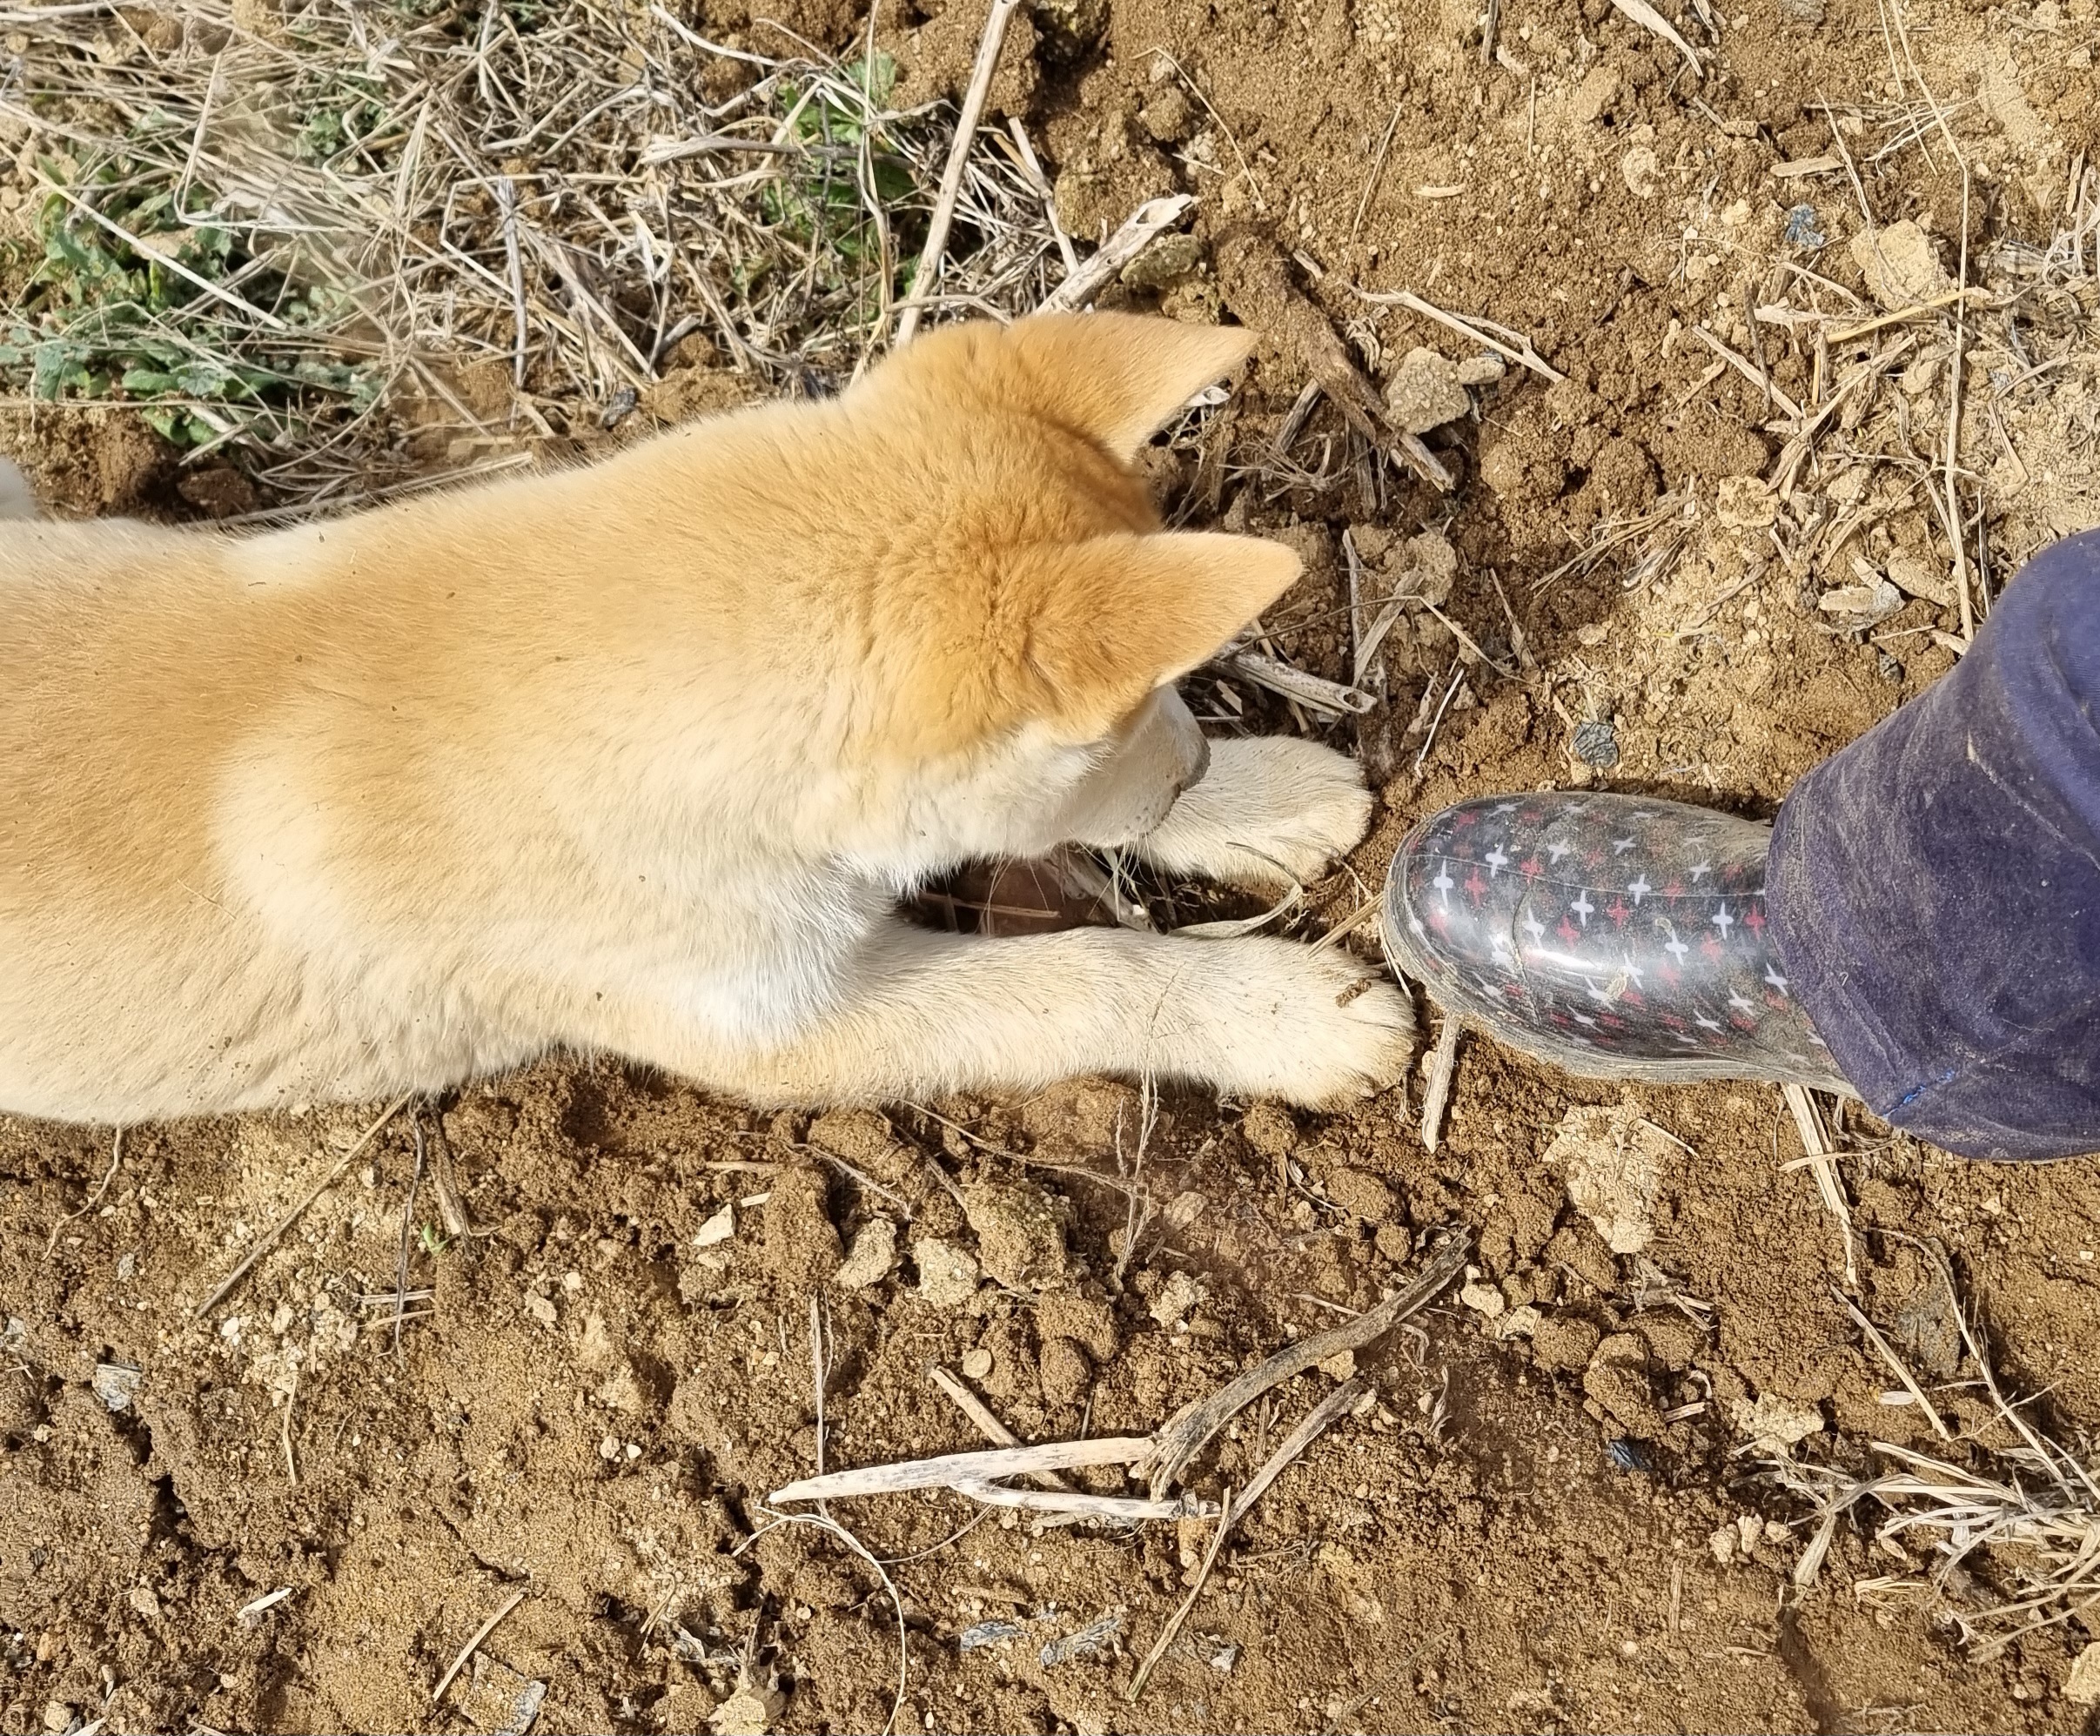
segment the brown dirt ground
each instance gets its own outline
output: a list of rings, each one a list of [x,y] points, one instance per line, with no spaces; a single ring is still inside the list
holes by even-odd
[[[1024,1439],[1145,1430],[1293,1335],[1326,1326],[1397,1280],[1415,1231],[1458,1223],[1479,1240],[1478,1263],[1511,1306],[1537,1307],[1548,1330],[1499,1341],[1455,1298],[1366,1357],[1379,1400],[1287,1471],[1225,1549],[1179,1643],[1135,1706],[1129,1679],[1184,1595],[1206,1527],[1130,1533],[991,1518],[950,1498],[890,1498],[834,1510],[889,1562],[909,1625],[904,1728],[1101,1730],[2056,1730],[2090,1726],[2063,1694],[2077,1622],[1976,1662],[1918,1608],[1855,1598],[1854,1584],[1894,1569],[1842,1529],[1819,1582],[1797,1591],[1801,1511],[1760,1478],[1729,1402],[1773,1394],[1816,1409],[1824,1430],[1801,1450],[1856,1461],[1866,1438],[1922,1438],[1922,1421],[1882,1404],[1883,1375],[1831,1295],[1845,1259],[1777,1095],[1767,1088],[1633,1089],[1674,1150],[1645,1256],[1612,1255],[1540,1159],[1571,1107],[1616,1104],[1620,1088],[1582,1083],[1473,1042],[1462,1051],[1447,1136],[1426,1153],[1409,1091],[1357,1113],[1295,1122],[1271,1109],[1170,1096],[1137,1168],[1135,1093],[1081,1083],[1028,1102],[776,1121],[616,1067],[554,1064],[471,1088],[427,1116],[485,1235],[416,1241],[397,1334],[391,1302],[413,1165],[405,1120],[394,1122],[227,1304],[200,1323],[192,1307],[374,1111],[317,1110],[131,1130],[106,1191],[109,1132],[0,1121],[0,1729],[503,1729],[525,1682],[545,1683],[539,1728],[691,1731],[737,1679],[740,1658],[785,1695],[775,1727],[876,1731],[889,1717],[899,1635],[888,1597],[865,1564],[813,1528],[762,1528],[756,1504],[813,1466],[811,1298],[831,1330],[827,1462],[862,1464],[978,1444],[926,1366],[976,1370],[973,1384]],[[1540,668],[1520,680],[1475,667],[1417,777],[1406,736],[1453,646],[1432,623],[1407,623],[1359,744],[1385,783],[1374,835],[1351,866],[1366,885],[1412,819],[1452,800],[1591,775],[1567,748],[1575,713],[1616,720],[1615,784],[1768,813],[1795,775],[1920,689],[1949,663],[1906,640],[1900,661],[1821,630],[1791,586],[1770,582],[1700,634],[1668,629],[1748,569],[1744,550],[1715,538],[1658,590],[1624,593],[1608,567],[1533,591],[1601,519],[1768,466],[1759,390],[1728,375],[1696,387],[1707,358],[1671,324],[1727,331],[1747,283],[1762,293],[1784,205],[1811,198],[1831,237],[1816,268],[1857,289],[1843,241],[1856,220],[1842,179],[1779,191],[1771,164],[1829,149],[1826,122],[1804,104],[1888,98],[1884,17],[1869,0],[1744,0],[1704,81],[1602,0],[1500,14],[1510,64],[1483,65],[1471,7],[1419,0],[1109,0],[1105,37],[1076,61],[1056,58],[1053,31],[1006,98],[1024,111],[1056,174],[1064,221],[1091,237],[1143,197],[1186,185],[1205,263],[1167,294],[1177,312],[1246,312],[1265,238],[1328,273],[1309,292],[1375,369],[1436,331],[1339,289],[1404,285],[1528,332],[1566,387],[1515,376],[1432,441],[1462,475],[1451,500],[1393,475],[1292,481],[1262,458],[1304,359],[1266,354],[1231,419],[1153,456],[1176,510],[1290,535],[1308,551],[1305,586],[1267,624],[1294,660],[1343,674],[1343,526],[1446,529],[1463,559],[1447,613],[1510,653],[1499,578]],[[1888,1321],[1925,1282],[1882,1230],[1939,1238],[1988,1324],[2001,1374],[2070,1441],[2100,1425],[2100,1191],[2085,1161],[2039,1168],[1974,1166],[1855,1123],[1861,1298]],[[2073,156],[2100,146],[2093,3],[1922,7],[1909,15],[1928,77],[1974,97],[1979,233],[2045,238]],[[49,494],[75,511],[212,512],[234,483],[185,489],[173,466],[120,416],[46,412],[8,426]],[[933,1167],[969,1190],[1013,1181],[1066,1212],[1067,1263],[938,1307],[909,1282],[909,1244],[935,1237],[1010,1263]],[[2090,448],[1999,515],[2003,558],[2093,519]],[[953,85],[982,12],[958,1],[892,22],[916,97]],[[1869,167],[1882,220],[1958,229],[1958,183],[1918,149]],[[1245,1477],[1332,1378],[1311,1373],[1245,1418],[1198,1481],[1212,1492]],[[848,1290],[837,1265],[862,1223],[898,1223],[903,1271]],[[1094,1654],[1044,1666],[1043,1646],[1108,1612],[1118,1635]],[[432,1690],[492,1612],[523,1592],[440,1711]],[[838,7],[792,8],[788,22],[835,43],[858,26]],[[98,1364],[142,1371],[129,1408],[113,1411],[92,1386]],[[1177,1328],[1151,1306],[1175,1273],[1204,1292]],[[708,12],[733,41],[767,28],[727,3]],[[1153,1210],[1119,1276],[1134,1188]],[[1802,392],[1806,359],[1775,344],[1782,388]],[[962,1631],[990,1619],[1017,1631],[962,1652]],[[1724,1526],[1755,1545],[1723,1564],[1709,1540]],[[701,381],[663,413],[722,401]]]

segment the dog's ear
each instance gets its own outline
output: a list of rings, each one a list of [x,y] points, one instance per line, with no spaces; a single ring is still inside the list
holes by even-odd
[[[1107,535],[1072,546],[1019,553],[1010,570],[1011,607],[1022,616],[1008,624],[1022,681],[1036,689],[1037,710],[1084,741],[1104,735],[1154,688],[1196,667],[1297,580],[1300,558],[1286,546],[1257,538],[1211,533]]]
[[[1079,432],[1125,462],[1195,393],[1237,369],[1253,349],[1253,336],[1245,329],[1186,324],[1163,318],[1111,313],[1030,315],[1003,330],[985,321],[943,328],[918,338],[889,365],[896,378],[1030,411]]]

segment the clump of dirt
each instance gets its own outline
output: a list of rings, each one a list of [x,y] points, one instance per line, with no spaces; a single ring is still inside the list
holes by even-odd
[[[2001,1375],[2058,1439],[2100,1429],[2100,1213],[2090,1162],[2017,1170],[1962,1163],[1851,1114],[1841,1127],[1854,1243],[1822,1204],[1775,1089],[1607,1088],[1468,1041],[1439,1149],[1419,1138],[1419,1084],[1332,1117],[1083,1081],[1025,1100],[763,1117],[612,1064],[539,1066],[419,1113],[455,1162],[471,1233],[445,1229],[399,1120],[208,1317],[195,1306],[370,1120],[352,1109],[130,1129],[113,1168],[109,1132],[0,1121],[0,1728],[501,1728],[656,1730],[880,1730],[892,1716],[902,1599],[905,1719],[913,1729],[1875,1728],[2062,1729],[2087,1717],[2086,1617],[1965,1652],[1927,1599],[1885,1592],[1930,1567],[1848,1519],[1804,1586],[1811,1514],[1759,1469],[1770,1458],[1867,1465],[1867,1441],[1948,1451],[1840,1302],[1846,1284],[1976,1452],[2007,1441],[1973,1378],[1932,1243],[1983,1314]],[[1315,717],[1215,673],[1189,685],[1213,729],[1306,728],[1360,751],[1383,794],[1375,834],[1296,922],[1349,917],[1414,819],[1479,793],[1604,782],[1768,813],[1796,775],[1952,667],[1952,555],[1927,493],[1956,347],[1937,315],[1887,329],[1912,341],[1781,487],[1793,400],[1836,388],[1829,334],[1961,268],[1962,186],[1932,116],[1862,0],[1757,0],[1709,30],[1686,12],[1707,76],[1606,1],[1502,7],[1490,52],[1473,9],[1110,0],[1018,17],[991,111],[1026,123],[1066,234],[1092,242],[1155,192],[1198,194],[1191,230],[1104,300],[1271,326],[1251,379],[1147,453],[1172,515],[1289,540],[1307,575],[1261,624],[1278,655],[1375,698],[1360,721]],[[1476,1238],[1473,1270],[1412,1332],[1295,1379],[1224,1433],[1197,1482],[1242,1487],[1299,1418],[1352,1371],[1370,1391],[1236,1531],[1136,1706],[1124,1689],[1201,1565],[1209,1526],[1041,1525],[936,1493],[834,1505],[882,1571],[826,1531],[769,1518],[766,1493],[808,1472],[981,1444],[925,1371],[946,1368],[1025,1440],[1147,1431],[1282,1344],[1370,1306],[1406,1278],[1425,1235],[1457,1223]],[[1994,247],[2036,271],[2095,149],[2091,0],[1906,9],[1912,41],[1971,166],[1970,270]],[[1989,587],[2041,540],[2095,523],[2096,371],[2013,352],[2092,318],[2090,294],[2061,274],[2020,326],[1965,325],[1962,486],[1985,508]],[[238,473],[178,460],[121,413],[40,411],[0,427],[59,510],[203,517],[252,511]],[[983,14],[956,3],[878,18],[912,103],[960,88]],[[707,338],[683,339],[613,439],[743,400],[752,380]],[[1338,365],[1452,476],[1450,493],[1368,442],[1307,378]],[[777,52],[781,28],[733,3],[695,19],[731,49]],[[1894,587],[1897,610],[1856,631],[1822,603],[1838,585]],[[781,20],[832,48],[858,38],[864,17],[815,3]],[[1375,296],[1402,288],[1476,320],[1487,346]],[[431,1694],[468,1639],[521,1592],[436,1709]],[[1942,1595],[1989,1599],[1988,1572]]]

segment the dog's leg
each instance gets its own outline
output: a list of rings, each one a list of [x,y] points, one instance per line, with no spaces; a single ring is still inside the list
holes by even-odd
[[[1280,889],[1294,880],[1310,882],[1364,836],[1373,801],[1355,762],[1328,747],[1298,738],[1278,736],[1212,741],[1209,773],[1178,798],[1158,828],[1134,845],[1136,855],[1169,873],[1267,889]]]
[[[795,1039],[769,1049],[735,1048],[661,1006],[593,1004],[587,1039],[731,1092],[768,1103],[882,1102],[962,1089],[1037,1087],[1066,1076],[1104,1072],[1182,1079],[1238,1095],[1278,1096],[1307,1106],[1335,1105],[1373,1093],[1401,1077],[1412,1053],[1412,1016],[1406,998],[1344,954],[1263,937],[1205,942],[1091,928],[1005,940],[945,935],[895,922],[878,929],[855,959],[838,1009]]]

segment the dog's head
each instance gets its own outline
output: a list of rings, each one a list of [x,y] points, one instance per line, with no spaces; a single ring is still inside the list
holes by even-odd
[[[912,526],[901,546],[877,557],[869,636],[893,661],[885,685],[897,698],[893,739],[910,757],[949,768],[958,824],[975,814],[1000,835],[971,841],[985,853],[1029,852],[1065,839],[1117,845],[1151,830],[1207,761],[1201,734],[1172,687],[1294,581],[1301,564],[1292,550],[1252,536],[1164,531],[1134,461],[1139,450],[1198,390],[1239,366],[1252,345],[1246,332],[1126,315],[1037,315],[1005,328],[980,323],[924,335],[849,392],[844,406],[879,446],[884,487],[910,490],[911,508],[879,516]]]

